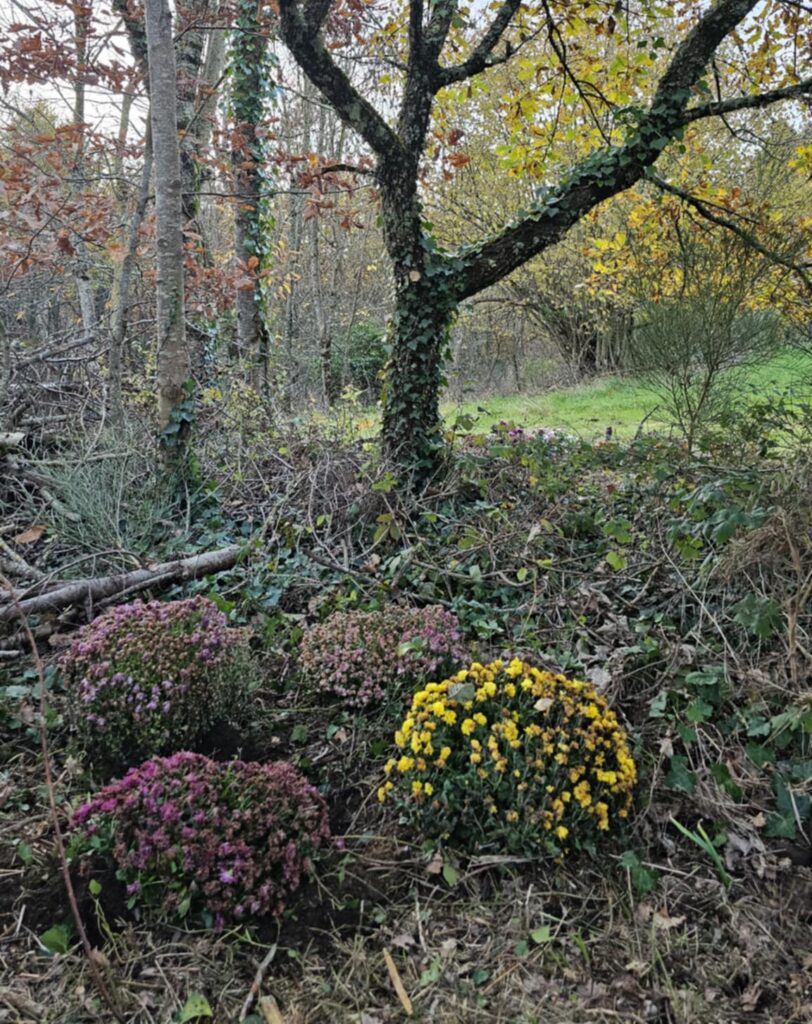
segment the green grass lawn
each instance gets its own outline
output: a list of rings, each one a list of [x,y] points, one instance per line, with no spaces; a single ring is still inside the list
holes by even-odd
[[[462,403],[443,402],[442,412],[449,425],[461,414],[477,417],[474,432],[487,431],[492,424],[505,420],[530,428],[546,426],[562,429],[589,439],[603,435],[610,425],[615,435],[621,437],[632,437],[646,418],[643,430],[668,430],[667,418],[659,412],[657,395],[631,378],[605,377],[576,386],[535,394],[520,394],[482,398]],[[812,356],[785,350],[764,363],[753,367],[746,374],[745,385],[760,392],[779,389],[809,381],[812,374]]]

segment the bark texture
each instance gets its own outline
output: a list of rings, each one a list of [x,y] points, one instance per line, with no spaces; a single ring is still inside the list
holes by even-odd
[[[114,287],[114,308],[111,329],[109,364],[109,379],[107,397],[107,408],[114,421],[119,421],[122,417],[121,383],[122,379],[122,358],[126,339],[133,271],[135,269],[140,229],[143,223],[149,199],[153,162],[151,128],[147,124],[140,184],[136,202],[129,221],[125,255],[118,267]]]
[[[185,399],[184,384],[189,379],[191,370],[184,325],[184,269],[182,192],[177,122],[176,73],[171,14],[167,0],[145,0],[145,9],[150,91],[150,119],[154,157],[157,263],[157,373],[159,422],[163,428],[170,422],[172,411]]]
[[[7,593],[0,590],[0,622],[9,622],[21,616],[59,610],[73,604],[93,605],[98,602],[133,594],[158,585],[193,579],[228,569],[236,564],[242,550],[237,544],[226,548],[187,558],[159,564],[150,569],[140,569],[114,575],[79,580],[53,588],[48,592],[27,597],[15,593],[16,601],[12,601]]]
[[[268,10],[264,0],[238,0],[237,21],[233,31],[232,74],[232,97],[234,120],[232,155],[235,189],[238,195],[235,222],[236,257],[251,280],[237,290],[236,301],[238,347],[242,356],[256,367],[255,382],[264,393],[268,390],[269,333],[264,314],[260,273],[263,268],[265,245],[262,219],[266,204],[263,194],[265,183],[263,171],[266,162],[262,129],[265,113],[264,97],[269,93],[269,23]]]

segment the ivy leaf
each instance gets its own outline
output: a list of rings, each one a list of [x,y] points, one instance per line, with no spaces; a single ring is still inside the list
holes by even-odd
[[[465,682],[452,685],[449,690],[449,696],[454,700],[464,704],[474,700],[476,689],[475,684]]]
[[[710,719],[714,710],[713,705],[705,701],[700,697],[696,697],[687,708],[685,713],[688,721],[695,723],[704,722]]]
[[[602,526],[602,531],[605,536],[613,538],[619,544],[624,545],[630,543],[632,536],[631,532],[632,526],[631,522],[627,519],[623,518],[617,518],[607,522]]]
[[[697,778],[696,774],[688,769],[687,760],[683,755],[674,755],[670,761],[670,769],[665,778],[666,785],[670,788],[688,793],[692,792],[696,786]]]
[[[180,1012],[178,1019],[178,1024],[185,1024],[190,1021],[196,1020],[200,1018],[213,1018],[213,1012],[207,998],[202,993],[192,993],[187,999]]]
[[[533,942],[539,945],[550,941],[551,937],[551,930],[549,925],[542,925],[531,931],[530,936]]]
[[[69,932],[66,926],[62,925],[55,925],[39,936],[39,941],[51,954],[65,954],[68,952],[70,939]]]
[[[792,840],[796,838],[797,831],[794,817],[790,814],[780,814],[774,813],[769,816],[765,829],[765,834],[770,837],[775,838],[782,838]]]
[[[611,550],[606,554],[605,559],[612,569],[619,571],[626,567],[627,561],[618,551]]]
[[[762,639],[768,639],[781,625],[783,618],[780,607],[771,598],[764,598],[754,594],[750,594],[733,606],[735,621],[747,629],[754,635]]]
[[[449,886],[455,886],[459,880],[460,876],[459,872],[450,862],[444,862],[442,870],[442,874],[444,879]]]

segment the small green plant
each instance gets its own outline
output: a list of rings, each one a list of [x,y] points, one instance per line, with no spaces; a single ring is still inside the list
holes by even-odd
[[[628,871],[632,887],[638,896],[644,896],[653,890],[656,886],[658,877],[656,871],[644,864],[639,855],[634,850],[626,850],[620,858],[620,865]]]
[[[729,888],[733,881],[726,869],[719,851],[718,846],[726,842],[726,837],[720,834],[713,839],[708,835],[701,822],[697,824],[696,830],[691,830],[672,817],[671,822],[678,831],[706,853],[712,862],[724,887]]]

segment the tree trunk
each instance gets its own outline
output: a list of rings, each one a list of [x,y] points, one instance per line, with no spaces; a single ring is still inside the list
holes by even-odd
[[[203,120],[199,115],[198,107],[205,42],[205,33],[200,27],[207,19],[211,5],[208,0],[191,0],[178,6],[178,21],[180,30],[176,46],[176,116],[180,142],[180,168],[184,226],[191,224],[200,235],[198,221],[200,210],[199,186],[200,182],[199,155],[199,136],[203,126]],[[203,247],[202,238],[198,245]]]
[[[141,180],[135,207],[130,220],[125,255],[118,267],[113,289],[114,297],[114,310],[111,330],[107,408],[114,422],[120,421],[123,414],[121,393],[122,385],[122,356],[126,335],[132,275],[136,260],[140,228],[144,219],[148,202],[153,162],[151,130],[147,122]]]
[[[384,387],[383,442],[386,455],[400,465],[407,466],[416,482],[425,480],[439,469],[443,454],[439,398],[444,379],[441,367],[450,342],[450,330],[458,305],[448,260],[435,250],[433,240],[422,229],[420,204],[417,192],[417,158],[415,154],[414,162],[382,160],[378,171],[384,222],[384,238],[393,266],[395,290],[395,311],[389,326],[390,358],[387,366]]]
[[[283,334],[283,345],[286,357],[286,376],[284,394],[284,403],[286,411],[291,412],[294,406],[294,395],[299,383],[300,327],[299,306],[301,275],[300,270],[303,227],[304,200],[298,189],[296,176],[291,174],[291,193],[288,197],[287,254],[287,288]]]
[[[267,203],[263,195],[266,157],[261,128],[265,115],[264,98],[269,89],[268,26],[263,16],[264,0],[240,0],[234,34],[232,65],[232,98],[235,122],[232,145],[232,164],[234,171],[235,190],[238,194],[235,223],[236,255],[252,283],[237,289],[236,300],[238,349],[255,368],[254,380],[264,395],[268,392],[269,331],[264,316],[262,286],[259,273],[263,268],[265,245],[263,217]]]
[[[159,424],[163,429],[170,423],[172,412],[186,398],[184,387],[191,373],[189,354],[186,343],[184,317],[183,207],[177,123],[176,75],[171,16],[168,0],[145,0],[145,16],[148,45],[149,76],[151,105],[150,110],[155,172],[157,272],[157,375]]]
[[[84,161],[85,155],[85,90],[88,53],[88,39],[90,28],[91,8],[78,5],[74,8],[74,27],[77,69],[74,90],[73,124],[77,133],[76,152],[72,173],[77,191],[82,193],[86,186]],[[93,332],[96,325],[95,302],[91,277],[91,262],[84,239],[77,233],[75,245],[74,269],[83,331],[88,337]]]
[[[439,409],[443,354],[447,348],[456,305],[437,293],[430,277],[425,280],[403,284],[396,289],[395,311],[389,326],[391,352],[384,387],[383,439],[387,456],[400,465],[407,466],[421,480],[433,474],[441,464],[443,447]]]

